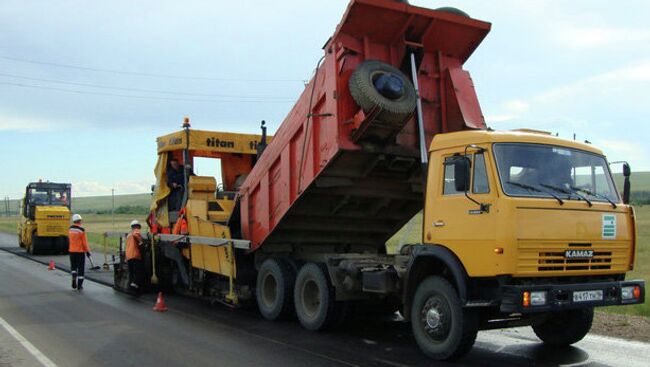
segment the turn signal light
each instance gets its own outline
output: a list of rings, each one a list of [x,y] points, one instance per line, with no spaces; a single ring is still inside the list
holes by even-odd
[[[633,291],[633,295],[635,299],[639,299],[641,295],[641,291],[639,286],[635,286]]]
[[[499,247],[498,247],[494,249],[494,252],[497,254],[503,254],[504,250],[503,248]]]
[[[524,294],[523,295],[522,302],[523,307],[529,307],[530,305],[530,292],[526,291],[522,293]]]

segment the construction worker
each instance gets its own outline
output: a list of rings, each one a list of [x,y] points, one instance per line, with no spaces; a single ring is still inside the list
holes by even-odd
[[[176,158],[172,158],[169,165],[167,172],[167,185],[171,191],[168,198],[168,207],[169,211],[177,211],[181,208],[184,186],[184,173],[182,168],[179,162]]]
[[[141,248],[142,244],[141,225],[136,219],[131,222],[131,231],[128,235],[126,241],[126,257],[129,274],[129,286],[137,291],[142,283],[143,266],[142,263]]]
[[[72,289],[82,290],[83,286],[85,267],[85,256],[90,258],[91,254],[89,248],[85,230],[82,226],[82,217],[78,214],[74,214],[72,217],[73,224],[69,227],[69,245],[70,267],[72,278]]]

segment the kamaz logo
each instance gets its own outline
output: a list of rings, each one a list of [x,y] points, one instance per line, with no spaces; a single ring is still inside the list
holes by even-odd
[[[593,250],[566,250],[565,254],[565,258],[568,259],[589,259],[593,258],[594,252]]]
[[[213,138],[208,138],[206,141],[207,146],[212,147],[230,148],[234,148],[235,147],[235,143],[233,141],[221,140],[217,138],[211,137]]]

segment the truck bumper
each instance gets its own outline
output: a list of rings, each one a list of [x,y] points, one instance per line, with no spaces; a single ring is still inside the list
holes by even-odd
[[[592,307],[638,304],[644,303],[645,297],[645,281],[638,280],[624,281],[554,285],[510,285],[502,287],[502,298],[499,311],[506,313],[519,313],[526,314]]]

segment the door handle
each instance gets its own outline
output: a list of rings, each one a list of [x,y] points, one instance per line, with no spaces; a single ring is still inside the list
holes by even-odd
[[[441,227],[445,226],[445,225],[444,221],[440,220],[437,221],[433,223],[434,227]]]

